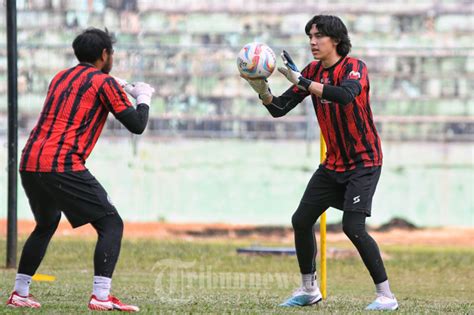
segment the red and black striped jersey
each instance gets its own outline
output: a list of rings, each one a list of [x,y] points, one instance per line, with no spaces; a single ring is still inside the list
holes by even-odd
[[[81,171],[86,169],[85,162],[94,147],[103,128],[109,111],[117,118],[134,109],[122,88],[113,77],[102,72],[90,64],[81,63],[76,66],[59,72],[52,80],[49,86],[47,95],[40,116],[25,145],[20,163],[20,171],[47,172]]]
[[[374,123],[371,109],[369,92],[370,88],[367,66],[361,60],[351,57],[343,57],[335,64],[328,68],[323,68],[321,62],[314,61],[305,67],[301,73],[307,79],[327,85],[336,86],[356,86],[357,93],[348,104],[340,104],[333,101],[329,101],[315,95],[311,95],[318,122],[327,147],[326,157],[322,164],[328,169],[340,172],[362,167],[382,166],[382,153],[381,142]],[[278,110],[282,112],[277,116],[284,115],[311,93],[293,85],[279,98],[278,103],[283,104]],[[268,108],[271,113],[276,109]]]

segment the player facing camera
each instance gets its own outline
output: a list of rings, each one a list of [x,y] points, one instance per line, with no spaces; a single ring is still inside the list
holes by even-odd
[[[381,173],[383,157],[381,143],[372,114],[369,95],[370,89],[368,70],[363,60],[348,56],[351,48],[351,44],[346,27],[339,17],[326,15],[316,15],[307,22],[305,29],[314,60],[300,71],[288,52],[283,50],[281,56],[284,66],[277,69],[292,84],[281,96],[274,96],[266,79],[246,80],[256,93],[272,117],[282,117],[303,101],[307,96],[311,96],[318,122],[327,147],[326,157],[315,171],[307,186],[300,202],[292,217],[296,251],[301,277],[301,286],[281,306],[290,307],[311,305],[319,302],[323,299],[316,280],[316,260],[317,248],[314,236],[313,226],[321,215],[330,207],[343,211],[343,231],[356,247],[372,278],[376,291],[376,299],[367,306],[367,310],[394,310],[398,308],[398,303],[390,288],[386,271],[376,241],[366,232],[366,217],[370,217],[372,212],[372,200]]]

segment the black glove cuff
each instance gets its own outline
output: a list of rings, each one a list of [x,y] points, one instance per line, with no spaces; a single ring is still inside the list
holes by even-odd
[[[304,76],[301,76],[299,77],[298,86],[300,86],[305,89],[308,90],[310,85],[313,81],[303,77]]]
[[[259,93],[258,95],[259,99],[262,100],[263,100],[263,99]],[[271,90],[272,89],[268,88],[268,93],[271,94]]]

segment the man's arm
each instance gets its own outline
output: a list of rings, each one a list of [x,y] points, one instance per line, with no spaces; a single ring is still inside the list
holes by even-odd
[[[135,134],[142,134],[145,129],[147,125],[149,113],[149,106],[146,104],[138,104],[136,110],[132,107],[118,114],[116,117],[129,131]]]
[[[101,96],[104,103],[109,110],[130,132],[137,134],[142,134],[148,122],[149,106],[154,89],[148,84],[141,82],[134,84],[128,84],[126,81],[121,82],[111,77],[103,84]],[[134,98],[135,98],[138,105],[136,109],[132,106],[125,93],[124,89]],[[128,86],[121,86],[123,82]]]
[[[263,104],[274,118],[281,117],[285,115],[300,103],[301,103],[304,98],[309,95],[309,92],[295,86],[291,87],[280,96],[276,97],[272,94],[266,79],[251,79],[241,76],[241,77],[245,79],[256,93],[257,93]]]
[[[361,86],[359,82],[354,80],[348,80],[342,82],[341,86],[326,85],[313,81],[312,80],[308,86],[308,91],[312,94],[329,101],[344,105],[351,103],[361,92]],[[276,98],[272,95],[262,99],[263,104],[267,106],[270,112],[270,107],[275,107],[279,109],[274,112],[283,113],[281,116],[284,115],[299,103],[293,104],[294,97],[289,93],[285,95],[289,90],[279,98]],[[284,112],[281,110],[288,108],[288,111]]]
[[[337,103],[342,105],[346,105],[350,103],[360,94],[361,90],[361,86],[359,82],[355,80],[347,80],[342,82],[341,86],[326,85],[313,81],[309,85],[308,89],[310,93],[329,101]]]
[[[280,96],[276,97],[271,94],[261,100],[263,104],[273,117],[278,118],[276,117],[281,117],[285,115],[299,104],[307,95],[296,92],[294,87],[291,87]]]
[[[354,98],[360,94],[362,89],[360,82],[350,78],[343,80],[340,86],[326,85],[311,80],[307,78],[301,73],[298,70],[289,54],[284,50],[281,56],[286,67],[281,67],[277,69],[291,82],[302,89],[308,91],[312,94],[329,101],[344,105],[348,104],[354,100]]]

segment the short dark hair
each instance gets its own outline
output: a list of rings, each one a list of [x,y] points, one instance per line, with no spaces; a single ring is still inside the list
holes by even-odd
[[[109,33],[106,28],[105,31],[95,28],[88,28],[76,37],[73,42],[72,45],[75,55],[80,62],[86,62],[93,63],[99,59],[101,55],[103,50],[106,49],[109,54],[113,52],[112,46],[116,41],[113,35]]]
[[[352,47],[351,43],[346,26],[339,17],[335,16],[327,15],[315,15],[312,19],[308,21],[305,27],[305,31],[308,36],[313,24],[315,24],[319,32],[324,35],[330,37],[338,42],[337,48],[336,48],[339,55],[344,57],[348,55]]]

